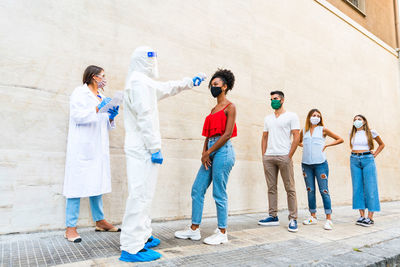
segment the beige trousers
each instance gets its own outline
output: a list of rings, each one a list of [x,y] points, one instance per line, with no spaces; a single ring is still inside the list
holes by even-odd
[[[277,216],[278,208],[278,193],[277,188],[278,176],[278,172],[282,173],[281,174],[285,189],[287,193],[287,199],[289,214],[289,219],[297,219],[297,202],[295,186],[293,166],[293,161],[287,156],[269,156],[263,155],[263,163],[265,176],[268,188],[269,215],[274,217]]]

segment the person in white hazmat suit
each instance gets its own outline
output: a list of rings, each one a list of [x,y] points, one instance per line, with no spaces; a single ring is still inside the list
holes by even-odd
[[[128,190],[129,195],[126,204],[125,214],[123,220],[120,240],[121,244],[121,255],[120,260],[129,262],[150,261],[160,258],[161,254],[149,248],[159,245],[160,240],[152,236],[150,213],[151,205],[156,185],[158,168],[158,164],[162,164],[163,158],[161,152],[161,141],[157,101],[177,94],[182,91],[199,85],[206,77],[201,73],[193,78],[185,78],[180,81],[157,82],[152,78],[158,78],[157,55],[155,51],[149,47],[142,46],[137,48],[132,55],[124,92],[124,119],[126,132],[125,137],[125,149],[127,164]]]

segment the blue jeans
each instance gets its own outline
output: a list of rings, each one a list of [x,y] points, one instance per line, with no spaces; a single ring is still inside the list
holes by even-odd
[[[226,190],[229,175],[235,161],[235,155],[233,147],[229,139],[222,147],[210,155],[211,163],[212,164],[207,171],[203,165],[202,165],[199,170],[196,178],[192,187],[191,198],[192,196],[192,224],[200,225],[202,217],[204,201],[204,196],[208,187],[213,181],[213,197],[216,203],[217,213],[218,227],[223,229],[227,227],[228,207],[228,198]],[[211,137],[208,142],[208,148],[215,144],[219,137]]]
[[[66,203],[66,226],[69,227],[76,227],[79,215],[80,207],[80,198],[67,198]],[[99,221],[104,219],[102,196],[103,195],[99,195],[97,196],[93,196],[89,197],[90,205],[91,209],[92,217],[94,221]]]
[[[321,195],[323,202],[325,214],[332,214],[331,204],[331,200],[329,192],[328,185],[329,167],[327,161],[320,164],[312,164],[310,165],[302,163],[303,174],[306,186],[308,197],[308,201],[309,209],[310,213],[316,213],[316,195],[315,180],[317,180],[319,191]]]
[[[369,211],[374,212],[380,211],[380,206],[378,190],[377,177],[377,172],[374,158],[372,154],[366,155],[351,155],[350,160],[351,174],[352,178],[353,194],[353,209],[363,210],[367,208]]]

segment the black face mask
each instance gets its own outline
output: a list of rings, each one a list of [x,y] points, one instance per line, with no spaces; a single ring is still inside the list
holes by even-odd
[[[211,93],[214,98],[218,97],[222,92],[222,91],[221,87],[211,87]]]

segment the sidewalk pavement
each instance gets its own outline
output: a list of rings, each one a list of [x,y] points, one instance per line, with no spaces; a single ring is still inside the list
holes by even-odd
[[[324,219],[323,210],[319,210],[318,217],[319,221],[317,225],[305,226],[300,223],[309,215],[306,210],[299,210],[299,230],[296,234],[288,232],[287,228],[288,224],[287,211],[279,212],[280,226],[265,227],[257,225],[258,220],[264,218],[267,214],[250,214],[230,216],[228,221],[229,225],[228,234],[230,242],[224,245],[214,246],[205,245],[200,241],[181,240],[174,238],[174,232],[183,228],[191,222],[187,220],[162,222],[153,223],[154,236],[161,239],[161,245],[155,249],[163,255],[162,259],[149,263],[126,263],[119,261],[119,233],[95,233],[93,228],[79,229],[83,242],[76,244],[66,241],[63,237],[63,231],[56,231],[27,234],[14,234],[0,236],[0,266],[49,266],[60,265],[64,267],[99,266],[133,266],[137,265],[150,266],[311,266],[400,266],[400,202],[387,202],[382,204],[382,212],[377,213],[375,217],[375,226],[365,227],[354,225],[359,215],[348,206],[335,208],[333,215],[334,230],[328,231],[323,229]],[[203,238],[211,235],[216,227],[216,218],[208,218],[203,221],[201,230]]]

